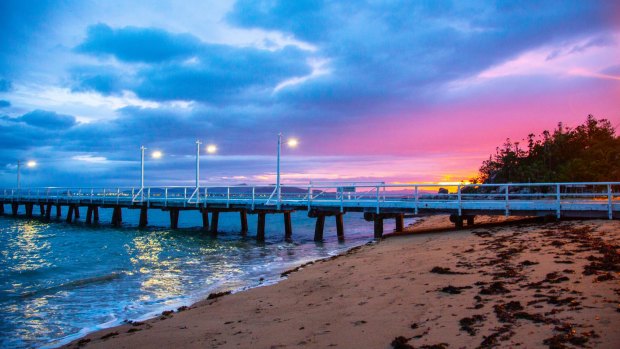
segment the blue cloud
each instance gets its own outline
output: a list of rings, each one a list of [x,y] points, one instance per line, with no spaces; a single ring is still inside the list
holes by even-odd
[[[51,111],[37,110],[33,111],[25,114],[18,118],[17,120],[25,123],[32,126],[40,128],[49,129],[67,129],[72,127],[77,124],[76,120],[74,116],[59,114]]]
[[[98,92],[103,95],[107,95],[118,94],[127,86],[128,82],[126,78],[112,66],[97,66],[95,67],[85,66],[76,67],[71,70],[71,90],[75,92],[94,91]]]
[[[5,100],[0,100],[0,108],[6,108],[11,106],[11,103],[9,101]]]
[[[99,56],[113,56],[122,61],[131,62],[144,62],[151,63],[188,58],[195,54],[201,45],[200,40],[189,34],[173,34],[157,28],[148,28],[126,27],[119,29],[114,29],[105,24],[99,24],[89,27],[86,40],[75,48],[79,52]]]

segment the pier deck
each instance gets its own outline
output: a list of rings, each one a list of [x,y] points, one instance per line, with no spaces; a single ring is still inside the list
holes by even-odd
[[[38,205],[42,216],[50,220],[52,208],[56,207],[56,216],[60,216],[63,205],[67,207],[67,223],[79,218],[81,206],[87,208],[85,223],[90,224],[99,222],[98,208],[113,208],[112,225],[122,225],[122,209],[141,209],[139,226],[143,227],[148,224],[148,209],[158,209],[170,212],[170,224],[173,229],[178,226],[179,212],[185,210],[196,210],[202,213],[204,229],[217,234],[219,212],[240,212],[241,234],[247,233],[247,214],[258,214],[257,239],[264,240],[265,214],[283,214],[285,225],[285,238],[290,239],[292,235],[291,212],[302,210],[307,211],[309,217],[316,218],[315,240],[322,241],[325,216],[336,216],[338,238],[344,238],[342,215],[348,212],[363,212],[366,219],[374,222],[375,238],[383,235],[383,219],[396,219],[397,230],[402,230],[404,215],[450,214],[455,225],[462,226],[464,221],[473,225],[475,215],[534,216],[552,216],[556,218],[599,218],[620,219],[620,182],[570,183],[453,184],[377,184],[343,182],[339,183],[280,186],[281,196],[277,197],[276,186],[249,186],[245,185],[227,186],[187,187],[103,188],[48,188],[0,189],[0,214],[4,214],[4,205],[11,205],[12,214],[16,215],[20,204],[25,206],[27,216],[33,216],[33,207]]]

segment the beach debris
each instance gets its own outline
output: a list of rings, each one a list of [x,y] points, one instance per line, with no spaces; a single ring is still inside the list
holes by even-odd
[[[423,345],[417,348],[420,349],[447,349],[449,345],[448,343],[438,343],[440,344],[427,345]]]
[[[414,323],[410,325],[411,330],[412,329],[415,329],[419,328],[419,325],[416,323]],[[620,304],[618,310],[619,312],[620,310]]]
[[[514,334],[510,326],[507,325],[500,328],[492,334],[488,336],[483,336],[484,339],[478,347],[478,349],[482,349],[493,348],[499,345],[499,341],[504,341],[510,339]]]
[[[111,332],[106,334],[101,337],[100,338],[100,339],[105,340],[114,336],[116,336],[120,334],[117,332]]]
[[[518,263],[522,266],[530,266],[539,264],[539,262],[529,261],[531,260],[526,260],[524,261],[520,263]]]
[[[137,328],[133,327],[135,328],[131,328],[126,332],[129,333],[133,333],[135,332],[142,331],[142,329],[138,328]]]
[[[490,237],[493,235],[490,232],[486,231],[473,231],[472,234],[482,238]]]
[[[577,332],[571,324],[565,323],[560,326],[556,326],[554,330],[560,333],[553,336],[544,340],[542,344],[548,345],[550,349],[554,349],[569,348],[564,344],[569,343],[576,346],[584,346],[588,342],[590,338],[598,338],[599,336],[596,332],[592,330],[588,332],[585,332],[580,335],[577,335]]]
[[[187,306],[182,306],[178,308],[177,311],[178,312],[180,312],[188,310],[190,308]]]
[[[395,349],[414,349],[414,347],[413,346],[408,344],[409,339],[403,336],[398,336],[391,342],[391,346]]]
[[[472,317],[468,317],[462,318],[459,322],[461,331],[462,330],[468,332],[471,336],[475,335],[477,331],[475,327],[480,327],[481,325],[475,326],[487,319],[484,315],[473,315]]]
[[[502,282],[493,282],[492,284],[487,287],[482,287],[479,293],[485,295],[497,295],[509,293],[511,291],[504,287],[504,283]]]
[[[211,293],[207,296],[207,300],[210,300],[222,297],[226,295],[228,295],[232,293],[232,291],[222,291],[224,292],[219,292]]]
[[[173,315],[174,311],[172,310],[167,310],[162,312],[162,316],[169,317]]]
[[[84,346],[88,343],[91,342],[91,339],[86,338],[82,338],[84,339],[81,339],[76,343],[78,347],[80,347]]]
[[[456,275],[460,275],[467,274],[469,273],[462,272],[452,271],[449,267],[447,268],[436,266],[432,268],[430,272],[433,273],[439,274]]]
[[[473,288],[470,286],[466,286],[458,287],[450,285],[440,289],[440,291],[445,293],[452,294],[459,294],[463,292],[461,290],[465,289],[469,289]]]
[[[314,262],[312,261],[306,263],[291,269],[282,272],[280,276],[283,277],[287,276],[292,273],[295,272],[296,272],[307,266],[314,264]],[[332,259],[339,257],[338,254],[337,256],[329,257]]]

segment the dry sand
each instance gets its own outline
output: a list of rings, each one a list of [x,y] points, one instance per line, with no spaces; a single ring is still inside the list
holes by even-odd
[[[620,348],[620,221],[595,220],[543,223],[527,221],[499,222],[497,218],[478,219],[482,224],[455,231],[444,216],[433,216],[412,229],[424,233],[396,236],[351,251],[341,256],[314,263],[291,273],[280,283],[199,302],[186,310],[171,312],[149,321],[125,325],[91,334],[67,346],[71,347],[136,348],[410,348],[489,348],[493,347],[546,348],[583,347]]]

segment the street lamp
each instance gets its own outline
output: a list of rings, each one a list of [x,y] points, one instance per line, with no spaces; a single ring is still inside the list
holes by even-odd
[[[200,158],[200,147],[202,143],[200,140],[196,140],[196,189],[198,189],[200,185],[199,179],[200,173],[199,174],[200,168],[199,160]],[[210,144],[206,146],[206,152],[209,154],[213,154],[217,152],[217,146],[213,144]]]
[[[281,205],[281,197],[280,174],[280,159],[282,140],[282,135],[281,131],[278,135],[277,161],[277,175],[276,179],[277,201],[277,208],[280,209]],[[287,145],[292,148],[296,147],[298,144],[298,140],[294,138],[287,139]]]
[[[147,150],[148,149],[144,146],[140,146],[141,154],[141,190],[145,189],[144,188],[144,170],[145,154],[145,150]],[[158,159],[162,157],[163,155],[161,151],[154,151],[151,155],[153,159]]]
[[[17,162],[17,188],[20,189],[21,187],[21,173],[20,175],[21,169],[21,162],[19,159]],[[37,163],[35,161],[29,160],[31,161],[27,161],[26,166],[30,168],[36,167]]]

